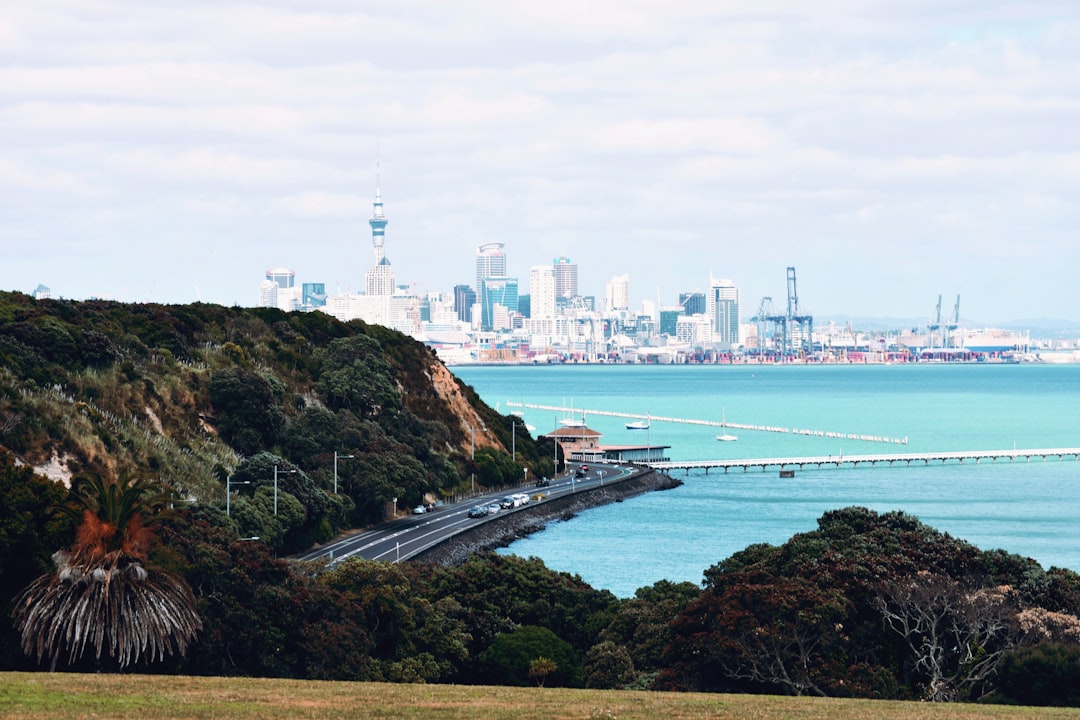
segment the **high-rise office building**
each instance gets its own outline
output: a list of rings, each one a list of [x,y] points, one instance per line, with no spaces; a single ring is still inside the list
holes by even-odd
[[[731,279],[713,279],[708,297],[708,315],[714,343],[719,343],[722,349],[729,349],[740,342],[739,325],[740,321],[739,292]]]
[[[477,302],[477,294],[469,285],[458,285],[454,287],[454,306],[456,313],[457,319],[463,322],[471,322],[472,307]]]
[[[531,296],[529,317],[533,319],[554,317],[556,308],[556,277],[554,267],[546,265],[538,265],[531,268],[530,273],[529,291]]]
[[[394,294],[395,286],[395,279],[391,265],[385,254],[384,244],[385,238],[385,229],[389,220],[384,216],[381,194],[381,179],[377,170],[376,193],[373,216],[368,220],[372,230],[372,241],[374,250],[375,264],[366,272],[366,294],[370,296],[390,296]]]
[[[491,242],[480,245],[477,250],[476,261],[476,284],[474,288],[479,296],[482,291],[482,283],[485,278],[492,277],[506,277],[506,257],[503,251],[504,243]]]
[[[612,311],[627,310],[629,307],[629,274],[625,274],[613,277],[606,287],[607,293],[607,310]]]
[[[708,304],[705,295],[699,292],[693,292],[691,293],[680,293],[679,298],[679,304],[683,309],[684,315],[695,315],[706,314]]]
[[[320,308],[326,306],[327,295],[324,283],[302,283],[302,305],[304,309]]]
[[[553,267],[555,282],[555,294],[557,298],[562,299],[576,297],[578,294],[578,266],[566,257],[558,257],[553,262]]]
[[[485,277],[481,283],[481,329],[487,331],[503,329],[496,321],[518,311],[518,278],[502,277]]]
[[[265,275],[267,280],[275,283],[278,288],[285,289],[294,287],[295,283],[295,272],[286,268],[274,268],[266,271]]]

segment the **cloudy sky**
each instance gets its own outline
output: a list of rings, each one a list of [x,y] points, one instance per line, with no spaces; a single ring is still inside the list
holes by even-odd
[[[288,266],[301,282],[325,282],[330,292],[360,291],[373,257],[369,225],[379,162],[388,225],[385,249],[399,281],[432,292],[474,281],[474,251],[480,242],[505,242],[510,274],[527,279],[529,267],[565,254],[579,265],[581,293],[600,295],[612,275],[630,274],[632,301],[674,302],[680,291],[705,290],[711,277],[733,278],[751,315],[764,295],[783,305],[787,266],[796,266],[801,310],[822,315],[930,317],[940,293],[947,313],[960,294],[962,320],[988,324],[1043,317],[1080,320],[1080,5],[1073,0],[753,0],[580,0],[340,1],[334,0],[209,1],[35,0],[7,4],[0,18],[0,289],[29,292],[42,282],[62,297],[252,305],[266,269]]]

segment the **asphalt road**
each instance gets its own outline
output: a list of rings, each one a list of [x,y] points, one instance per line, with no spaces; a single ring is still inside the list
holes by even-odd
[[[531,497],[542,493],[548,499],[559,497],[633,475],[640,470],[628,465],[590,465],[584,477],[576,480],[573,476],[578,464],[568,464],[569,472],[553,479],[548,487],[537,488],[530,485],[511,490],[482,495],[455,504],[443,505],[421,515],[411,515],[393,520],[352,536],[333,541],[294,558],[298,560],[313,560],[340,561],[350,557],[357,557],[393,562],[405,560],[442,542],[463,530],[526,507],[505,510],[480,518],[469,518],[468,513],[470,508],[476,505],[489,505],[514,492],[527,492]]]

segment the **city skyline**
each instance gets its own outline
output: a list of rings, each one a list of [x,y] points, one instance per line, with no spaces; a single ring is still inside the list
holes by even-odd
[[[818,8],[783,0],[745,8],[694,3],[524,6],[480,2],[454,8],[424,1],[356,9],[347,4],[282,2],[271,7],[194,2],[166,10],[120,0],[93,5],[59,0],[12,7],[0,25],[0,127],[7,141],[0,156],[0,288],[30,292],[40,283],[66,298],[104,297],[131,302],[256,304],[258,280],[268,268],[289,267],[304,282],[324,282],[327,294],[363,291],[371,261],[371,200],[378,187],[388,204],[387,253],[397,280],[424,294],[472,283],[477,246],[505,243],[511,274],[527,287],[530,268],[567,256],[578,266],[578,294],[602,297],[612,277],[629,275],[632,309],[647,300],[673,306],[682,292],[708,292],[710,277],[733,279],[746,317],[763,297],[783,298],[786,266],[798,267],[800,299],[808,314],[930,319],[939,295],[963,297],[962,315],[978,325],[1047,318],[1080,322],[1080,309],[1071,301],[1073,267],[1080,261],[1080,139],[1075,68],[1080,58],[1080,11],[1066,1],[1004,2],[986,8],[957,1],[878,6],[840,0]]]

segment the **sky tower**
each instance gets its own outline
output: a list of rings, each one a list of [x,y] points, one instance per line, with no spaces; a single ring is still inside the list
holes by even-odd
[[[381,196],[381,178],[377,163],[376,188],[376,193],[373,216],[368,220],[372,230],[372,239],[375,256],[375,264],[366,273],[366,294],[370,296],[389,296],[394,294],[395,280],[390,262],[385,256],[384,249],[385,230],[388,220],[383,213],[383,204]]]
[[[372,239],[375,255],[375,266],[381,265],[384,259],[384,248],[385,230],[388,220],[383,213],[383,204],[381,196],[381,179],[377,163],[376,191],[376,195],[374,203],[374,215],[369,219],[369,223],[372,229]]]

